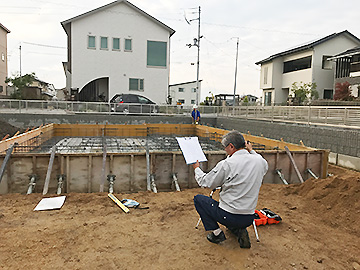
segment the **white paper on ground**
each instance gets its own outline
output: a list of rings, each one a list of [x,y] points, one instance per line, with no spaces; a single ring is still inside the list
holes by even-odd
[[[203,152],[198,140],[198,137],[176,137],[177,140],[182,152],[186,162],[186,164],[192,164],[196,162],[196,161],[203,162],[208,160]]]
[[[44,198],[41,200],[35,208],[34,211],[49,210],[59,209],[63,206],[66,196],[59,196],[61,197]]]

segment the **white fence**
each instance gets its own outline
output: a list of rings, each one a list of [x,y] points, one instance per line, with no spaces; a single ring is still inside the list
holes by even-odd
[[[342,126],[356,127],[360,128],[360,107],[310,106],[237,106],[233,107],[227,106],[223,107],[219,106],[199,106],[199,110],[203,116],[218,116],[251,119],[285,122],[292,122],[310,124],[318,124]],[[100,102],[82,102],[60,101],[50,101],[20,100],[0,99],[0,113],[19,113],[72,114],[82,113],[113,114],[152,115],[185,115],[189,116],[191,114],[192,106],[168,105],[155,105],[133,104],[129,105],[124,103],[120,112],[116,107],[116,104],[112,104]]]

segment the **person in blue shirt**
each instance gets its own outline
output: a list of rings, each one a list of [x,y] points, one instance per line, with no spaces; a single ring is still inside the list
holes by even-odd
[[[200,120],[200,112],[196,109],[198,108],[197,105],[194,105],[193,108],[193,110],[191,114],[192,116],[192,123],[195,124],[199,124]]]

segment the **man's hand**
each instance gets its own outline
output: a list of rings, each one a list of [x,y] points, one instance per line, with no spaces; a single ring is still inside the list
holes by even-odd
[[[249,152],[254,149],[252,149],[252,144],[248,141],[246,141],[245,144],[245,149]]]
[[[195,169],[201,166],[200,165],[200,164],[198,160],[197,159],[196,163],[192,164],[193,168]]]

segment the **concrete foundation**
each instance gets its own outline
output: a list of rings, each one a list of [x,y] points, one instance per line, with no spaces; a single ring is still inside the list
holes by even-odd
[[[195,180],[192,166],[186,165],[182,153],[174,141],[173,133],[179,136],[198,136],[208,160],[200,165],[206,172],[214,167],[218,161],[224,159],[226,155],[219,142],[228,131],[204,126],[151,124],[137,125],[78,125],[52,124],[36,129],[25,134],[0,142],[0,164],[5,160],[5,152],[9,145],[16,143],[14,151],[6,167],[0,186],[0,193],[26,193],[31,175],[36,175],[37,181],[33,192],[42,192],[49,165],[51,148],[57,144],[59,148],[56,152],[51,172],[49,186],[49,193],[56,193],[58,183],[57,179],[61,174],[65,179],[65,183],[61,192],[99,192],[101,184],[104,183],[104,191],[108,191],[109,185],[106,179],[108,175],[115,175],[114,192],[134,192],[148,189],[148,174],[154,176],[158,191],[165,191],[174,190],[172,174],[176,174],[181,189],[197,187]],[[296,165],[301,174],[303,179],[309,178],[308,168],[319,177],[326,177],[327,173],[328,151],[315,149],[275,140],[244,134],[245,139],[250,141],[261,150],[256,150],[268,161],[269,169],[264,178],[264,183],[283,183],[276,171],[279,169],[288,183],[301,183],[294,166],[284,148],[286,146],[290,149]],[[104,146],[109,141],[120,141],[120,146],[115,142],[115,150],[104,151]],[[96,150],[82,146],[83,139],[87,145],[96,145]],[[137,142],[138,147],[123,147],[125,140],[130,146]],[[146,154],[146,140],[149,146],[149,163]],[[66,144],[56,139],[66,137]]]

